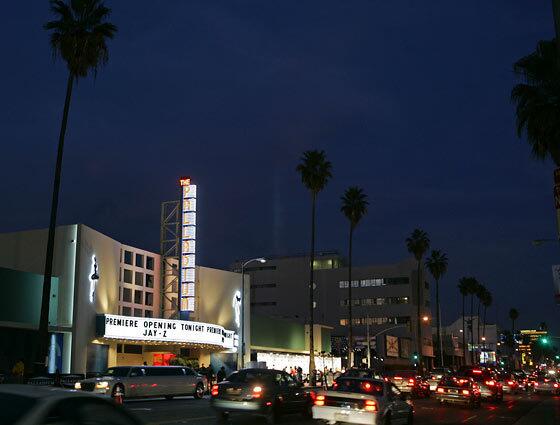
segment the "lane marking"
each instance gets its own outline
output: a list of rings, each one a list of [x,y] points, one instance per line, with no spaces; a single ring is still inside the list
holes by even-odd
[[[462,423],[465,423],[472,419],[477,418],[477,415],[474,415],[470,417],[465,419],[465,420],[462,421]]]

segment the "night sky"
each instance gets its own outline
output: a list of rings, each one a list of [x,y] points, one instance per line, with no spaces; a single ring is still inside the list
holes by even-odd
[[[460,276],[474,275],[492,290],[495,302],[489,316],[508,326],[507,311],[514,306],[520,311],[520,327],[533,327],[545,320],[558,333],[560,306],[554,305],[551,265],[560,262],[558,245],[532,246],[531,240],[556,236],[552,194],[552,164],[533,161],[527,144],[514,134],[514,108],[508,97],[515,80],[511,63],[533,50],[538,40],[554,36],[550,0],[404,1],[400,0],[168,1],[139,1],[107,1],[120,32],[110,46],[110,62],[95,79],[81,80],[75,89],[71,107],[65,153],[59,223],[84,223],[124,243],[159,252],[160,202],[179,197],[178,176],[190,175],[199,186],[197,259],[202,266],[227,267],[234,259],[260,255],[284,255],[308,251],[310,199],[294,170],[304,149],[324,149],[333,164],[333,179],[318,199],[318,249],[347,251],[348,224],[339,211],[341,194],[350,185],[362,186],[371,199],[369,212],[355,233],[355,259],[358,264],[391,263],[408,257],[404,240],[417,225],[429,232],[433,246],[448,253],[451,267],[442,284],[444,322],[453,320],[461,305],[456,285]],[[9,2],[3,6],[0,120],[2,199],[0,232],[47,227],[58,134],[67,75],[64,64],[53,61],[43,23],[50,19],[47,2]]]

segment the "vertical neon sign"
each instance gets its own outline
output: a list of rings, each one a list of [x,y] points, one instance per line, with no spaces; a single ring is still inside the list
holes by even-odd
[[[196,234],[196,185],[191,185],[190,178],[186,177],[180,179],[180,185],[182,190],[181,205],[182,216],[181,221],[181,247],[180,270],[179,305],[180,319],[188,319],[189,313],[195,311],[195,276]]]

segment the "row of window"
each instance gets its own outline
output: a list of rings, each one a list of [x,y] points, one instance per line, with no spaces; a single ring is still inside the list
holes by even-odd
[[[145,274],[141,272],[131,270],[126,268],[122,270],[121,281],[127,283],[133,284],[140,286],[145,286],[148,288],[154,288],[154,275],[150,274]]]
[[[144,310],[140,308],[133,308],[125,306],[121,306],[121,315],[126,316],[142,317],[151,318],[153,317],[153,311],[148,309]]]
[[[150,270],[154,270],[154,261],[155,261],[154,257],[149,256],[145,256],[142,254],[134,253],[130,251],[126,250],[121,250],[121,262],[129,265],[133,265],[137,267],[149,269]]]
[[[399,316],[397,317],[367,317],[353,318],[352,321],[353,325],[372,325],[395,324],[406,324],[410,323],[410,316]],[[339,321],[341,326],[348,326],[349,320],[344,318]]]
[[[389,278],[376,278],[357,280],[352,281],[352,288],[365,287],[377,287],[381,286],[392,285],[409,284],[409,277],[391,277]],[[348,281],[339,281],[339,288],[348,288]]]
[[[352,299],[352,306],[365,306],[395,304],[408,304],[410,301],[409,297],[378,297],[374,298],[362,298]],[[345,299],[340,301],[340,306],[349,306],[349,299]]]
[[[143,304],[147,306],[153,306],[154,294],[151,292],[144,292],[140,290],[134,290],[134,301],[132,301],[132,290],[128,288],[122,288],[122,296],[119,292],[119,299],[120,301],[138,304]]]

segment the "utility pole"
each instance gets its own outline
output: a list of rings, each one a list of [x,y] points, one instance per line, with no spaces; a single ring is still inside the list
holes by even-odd
[[[371,354],[370,333],[370,319],[369,314],[367,314],[366,319],[366,323],[367,353],[367,363],[368,369],[371,368]]]

